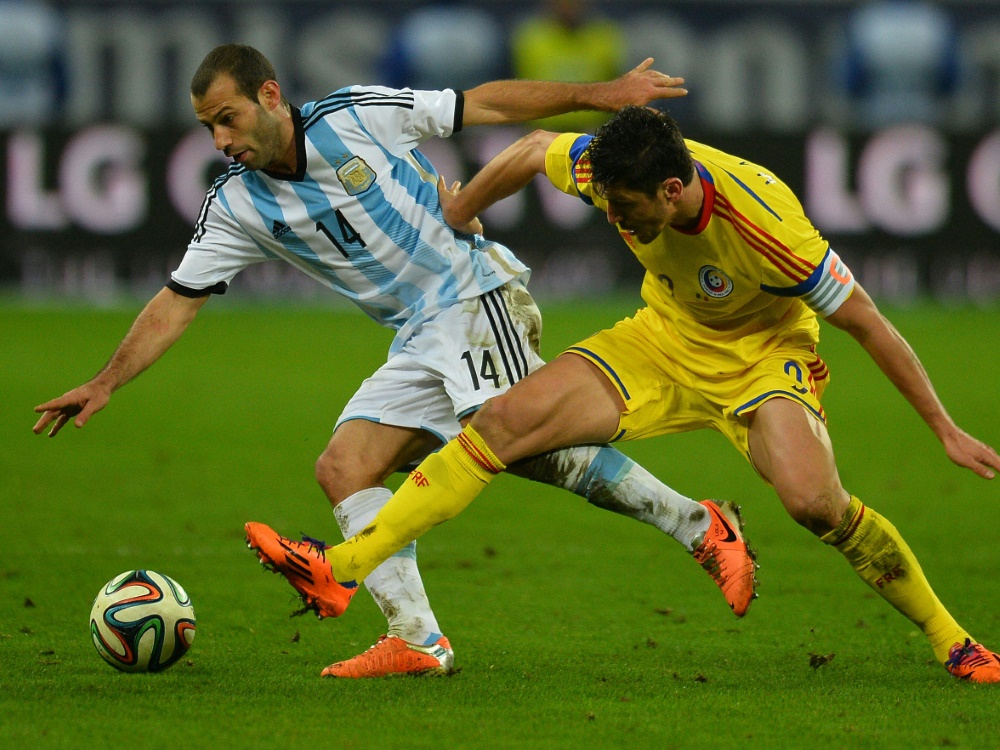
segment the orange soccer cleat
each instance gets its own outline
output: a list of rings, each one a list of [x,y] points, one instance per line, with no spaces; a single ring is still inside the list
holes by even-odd
[[[756,554],[743,537],[742,532],[744,524],[737,505],[729,501],[720,503],[710,500],[705,500],[700,503],[709,511],[711,518],[710,526],[691,553],[695,559],[710,575],[720,588],[735,615],[741,618],[747,611],[751,603],[757,596],[756,589],[757,583],[755,571],[759,567],[755,560]]]
[[[314,611],[319,618],[340,616],[346,609],[357,589],[357,582],[337,583],[324,552],[330,546],[319,540],[304,536],[301,542],[293,541],[276,533],[272,528],[260,523],[250,522],[245,525],[247,547],[255,550],[262,565],[274,572],[279,573],[300,593],[306,609]]]
[[[949,657],[945,664],[947,671],[957,678],[978,683],[1000,683],[1000,656],[966,637],[964,644],[956,642],[949,651]]]
[[[412,676],[449,675],[454,672],[454,653],[447,638],[442,636],[431,646],[422,646],[410,643],[399,637],[382,635],[375,644],[366,651],[350,659],[332,664],[324,669],[321,673],[323,677],[355,678],[371,678],[408,675]]]

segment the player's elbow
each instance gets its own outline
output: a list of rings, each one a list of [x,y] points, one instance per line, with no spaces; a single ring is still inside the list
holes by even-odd
[[[545,170],[545,157],[547,149],[559,134],[538,129],[519,139],[517,143],[519,160],[534,171],[543,174]]]

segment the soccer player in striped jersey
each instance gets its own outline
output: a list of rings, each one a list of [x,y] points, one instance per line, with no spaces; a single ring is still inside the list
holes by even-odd
[[[723,433],[774,490],[793,519],[843,554],[862,580],[922,630],[938,659],[954,677],[978,682],[1000,682],[1000,657],[975,641],[946,610],[932,590],[911,550],[891,523],[842,487],[820,399],[830,373],[817,353],[819,316],[854,337],[933,431],[953,462],[991,480],[1000,466],[996,450],[961,430],[946,412],[916,356],[809,221],[791,190],[765,168],[683,137],[672,117],[634,105],[619,112],[593,136],[537,131],[506,149],[445,204],[445,219],[460,228],[488,206],[527,185],[536,174],[546,174],[553,185],[602,211],[647,270],[641,291],[647,307],[573,347],[482,407],[459,437],[423,462],[376,518],[364,533],[325,553],[335,580],[349,582],[431,526],[458,513],[510,462],[575,443],[609,442],[707,428]]]
[[[234,165],[209,189],[191,244],[166,286],[142,311],[110,361],[90,382],[36,408],[42,415],[33,430],[55,435],[70,418],[78,428],[108,403],[111,394],[157,360],[179,338],[211,293],[222,294],[241,269],[276,259],[290,264],[356,304],[375,321],[396,331],[386,364],[364,382],[339,416],[332,439],[316,464],[316,474],[346,538],[364,529],[392,494],[383,483],[390,476],[456,436],[479,407],[543,364],[537,352],[541,318],[525,286],[529,270],[506,248],[483,238],[478,222],[458,233],[444,222],[441,201],[454,194],[416,147],[431,137],[446,137],[466,126],[519,122],[582,108],[607,110],[685,94],[680,80],[651,70],[651,59],[614,81],[589,84],[512,81],[487,83],[467,91],[418,91],[356,85],[296,108],[284,99],[272,65],[257,50],[241,45],[225,45],[209,53],[192,79],[191,94],[196,115]],[[680,541],[710,573],[736,614],[742,617],[754,596],[754,564],[732,505],[695,501],[678,494],[611,447],[590,446],[543,456],[512,470],[572,491],[596,504],[653,525]],[[450,671],[455,656],[430,607],[416,565],[414,544],[404,547],[364,579],[389,621],[388,634],[362,655],[330,666],[323,674],[346,678]],[[324,595],[322,568],[314,574],[306,551],[326,546],[313,539],[295,542],[271,534],[280,550],[267,562],[287,577],[321,617],[338,613]]]

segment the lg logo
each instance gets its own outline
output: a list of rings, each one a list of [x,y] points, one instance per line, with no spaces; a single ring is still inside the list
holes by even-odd
[[[951,156],[947,139],[933,127],[907,126],[887,129],[877,133],[866,142],[856,156],[851,155],[847,138],[837,132],[821,128],[811,134],[806,145],[806,210],[821,231],[832,233],[859,233],[876,229],[902,237],[917,237],[941,231],[948,222],[955,197],[952,193],[952,174],[963,165],[950,164]],[[982,139],[964,166],[965,186],[969,203],[977,215],[988,226],[1000,232],[1000,130]]]
[[[148,216],[150,185],[145,162],[149,156],[146,136],[134,128],[101,124],[75,133],[57,155],[47,153],[44,135],[34,131],[12,133],[7,142],[6,212],[9,223],[18,229],[33,231],[57,231],[76,226],[99,235],[121,234],[141,228]],[[203,202],[210,172],[218,173],[230,161],[217,151],[200,128],[179,139],[167,158],[166,171],[167,193],[177,214],[192,223]],[[47,177],[54,173],[54,182]]]

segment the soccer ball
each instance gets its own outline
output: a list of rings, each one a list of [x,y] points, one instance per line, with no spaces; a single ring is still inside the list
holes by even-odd
[[[135,570],[122,573],[107,583],[98,594],[91,609],[90,628],[94,645],[103,659],[119,670],[129,672],[158,672],[166,669],[187,652],[195,636],[195,614],[189,597],[180,585],[167,576],[148,570]]]

